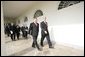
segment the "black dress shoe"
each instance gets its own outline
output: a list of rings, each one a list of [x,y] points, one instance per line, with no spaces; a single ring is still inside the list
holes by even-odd
[[[17,40],[12,40],[15,41]]]
[[[35,48],[37,47],[33,46],[31,47]]]
[[[44,47],[44,45],[40,45],[43,47]]]
[[[37,50],[42,51],[42,49],[40,48]]]
[[[49,46],[49,48],[55,48],[53,46]]]

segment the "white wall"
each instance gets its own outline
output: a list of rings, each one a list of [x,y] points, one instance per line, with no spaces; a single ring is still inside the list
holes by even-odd
[[[6,52],[5,40],[4,29],[4,20],[3,15],[3,11],[2,0],[1,3],[1,56],[6,56],[7,55]]]
[[[46,16],[48,20],[46,21],[48,21],[49,29],[50,36],[52,41],[55,41],[57,43],[65,43],[69,45],[70,44],[74,46],[75,46],[75,45],[80,47],[84,47],[84,2],[79,3],[69,7],[59,10],[57,10],[58,8],[58,4],[59,6],[60,1],[44,1],[46,2],[42,1],[43,2],[40,2],[33,6],[27,11],[29,12],[27,12],[18,18],[17,20],[20,19],[21,20],[21,24],[19,25],[23,25],[24,24],[23,20],[26,15],[28,18],[28,22],[26,23],[28,26],[29,28],[29,24],[32,22],[34,14],[36,11],[37,10],[39,9],[43,11],[44,15],[45,16]],[[43,17],[44,16],[42,16],[38,18],[38,22],[40,23],[42,21]],[[41,37],[40,34],[41,35],[39,31],[39,38]]]
[[[84,47],[84,2],[80,2],[82,3],[76,4],[74,5],[63,9],[58,11],[57,12],[56,26],[54,26],[54,31],[57,33],[54,33],[54,38],[56,38],[56,41],[59,42],[63,43],[67,43],[67,45],[72,44],[73,46],[77,45],[76,46]]]

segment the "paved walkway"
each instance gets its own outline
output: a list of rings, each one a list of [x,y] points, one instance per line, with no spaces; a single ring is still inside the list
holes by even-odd
[[[52,49],[49,48],[47,44],[45,44],[45,46],[43,48],[41,47],[43,50],[42,51],[38,51],[37,48],[33,48],[31,47],[32,43],[32,38],[25,39],[21,37],[20,36],[20,40],[15,39],[17,40],[15,41],[11,41],[11,38],[6,36],[6,45],[7,55],[12,56],[84,56],[84,50],[81,49],[77,49],[70,47],[58,44],[54,44],[54,48]]]

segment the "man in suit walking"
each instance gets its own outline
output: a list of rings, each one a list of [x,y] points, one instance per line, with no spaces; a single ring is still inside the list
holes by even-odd
[[[49,48],[53,48],[50,38],[48,30],[48,25],[46,21],[46,16],[43,22],[42,20],[41,24],[40,22],[41,28],[41,40],[40,44],[43,48],[43,42],[46,36],[47,41],[49,45]]]
[[[38,43],[37,42],[37,38],[39,30],[39,24],[37,22],[37,18],[34,18],[34,22],[31,23],[29,29],[29,35],[30,33],[33,37],[33,41],[32,46],[33,47],[35,48],[36,47],[39,48],[37,49],[41,51],[41,49],[39,47]]]

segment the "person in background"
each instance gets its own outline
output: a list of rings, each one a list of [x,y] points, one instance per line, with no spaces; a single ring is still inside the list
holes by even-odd
[[[22,26],[21,29],[22,33],[22,37],[24,37],[24,26]]]
[[[15,41],[16,29],[16,25],[12,23],[11,24],[10,29],[11,37],[12,41]]]
[[[7,24],[5,26],[5,32],[9,38],[10,35],[10,26],[11,25]]]
[[[16,32],[17,38],[19,41],[20,31],[20,26],[18,24],[16,27]]]
[[[26,26],[24,26],[24,36],[27,40],[28,31],[28,27]]]

